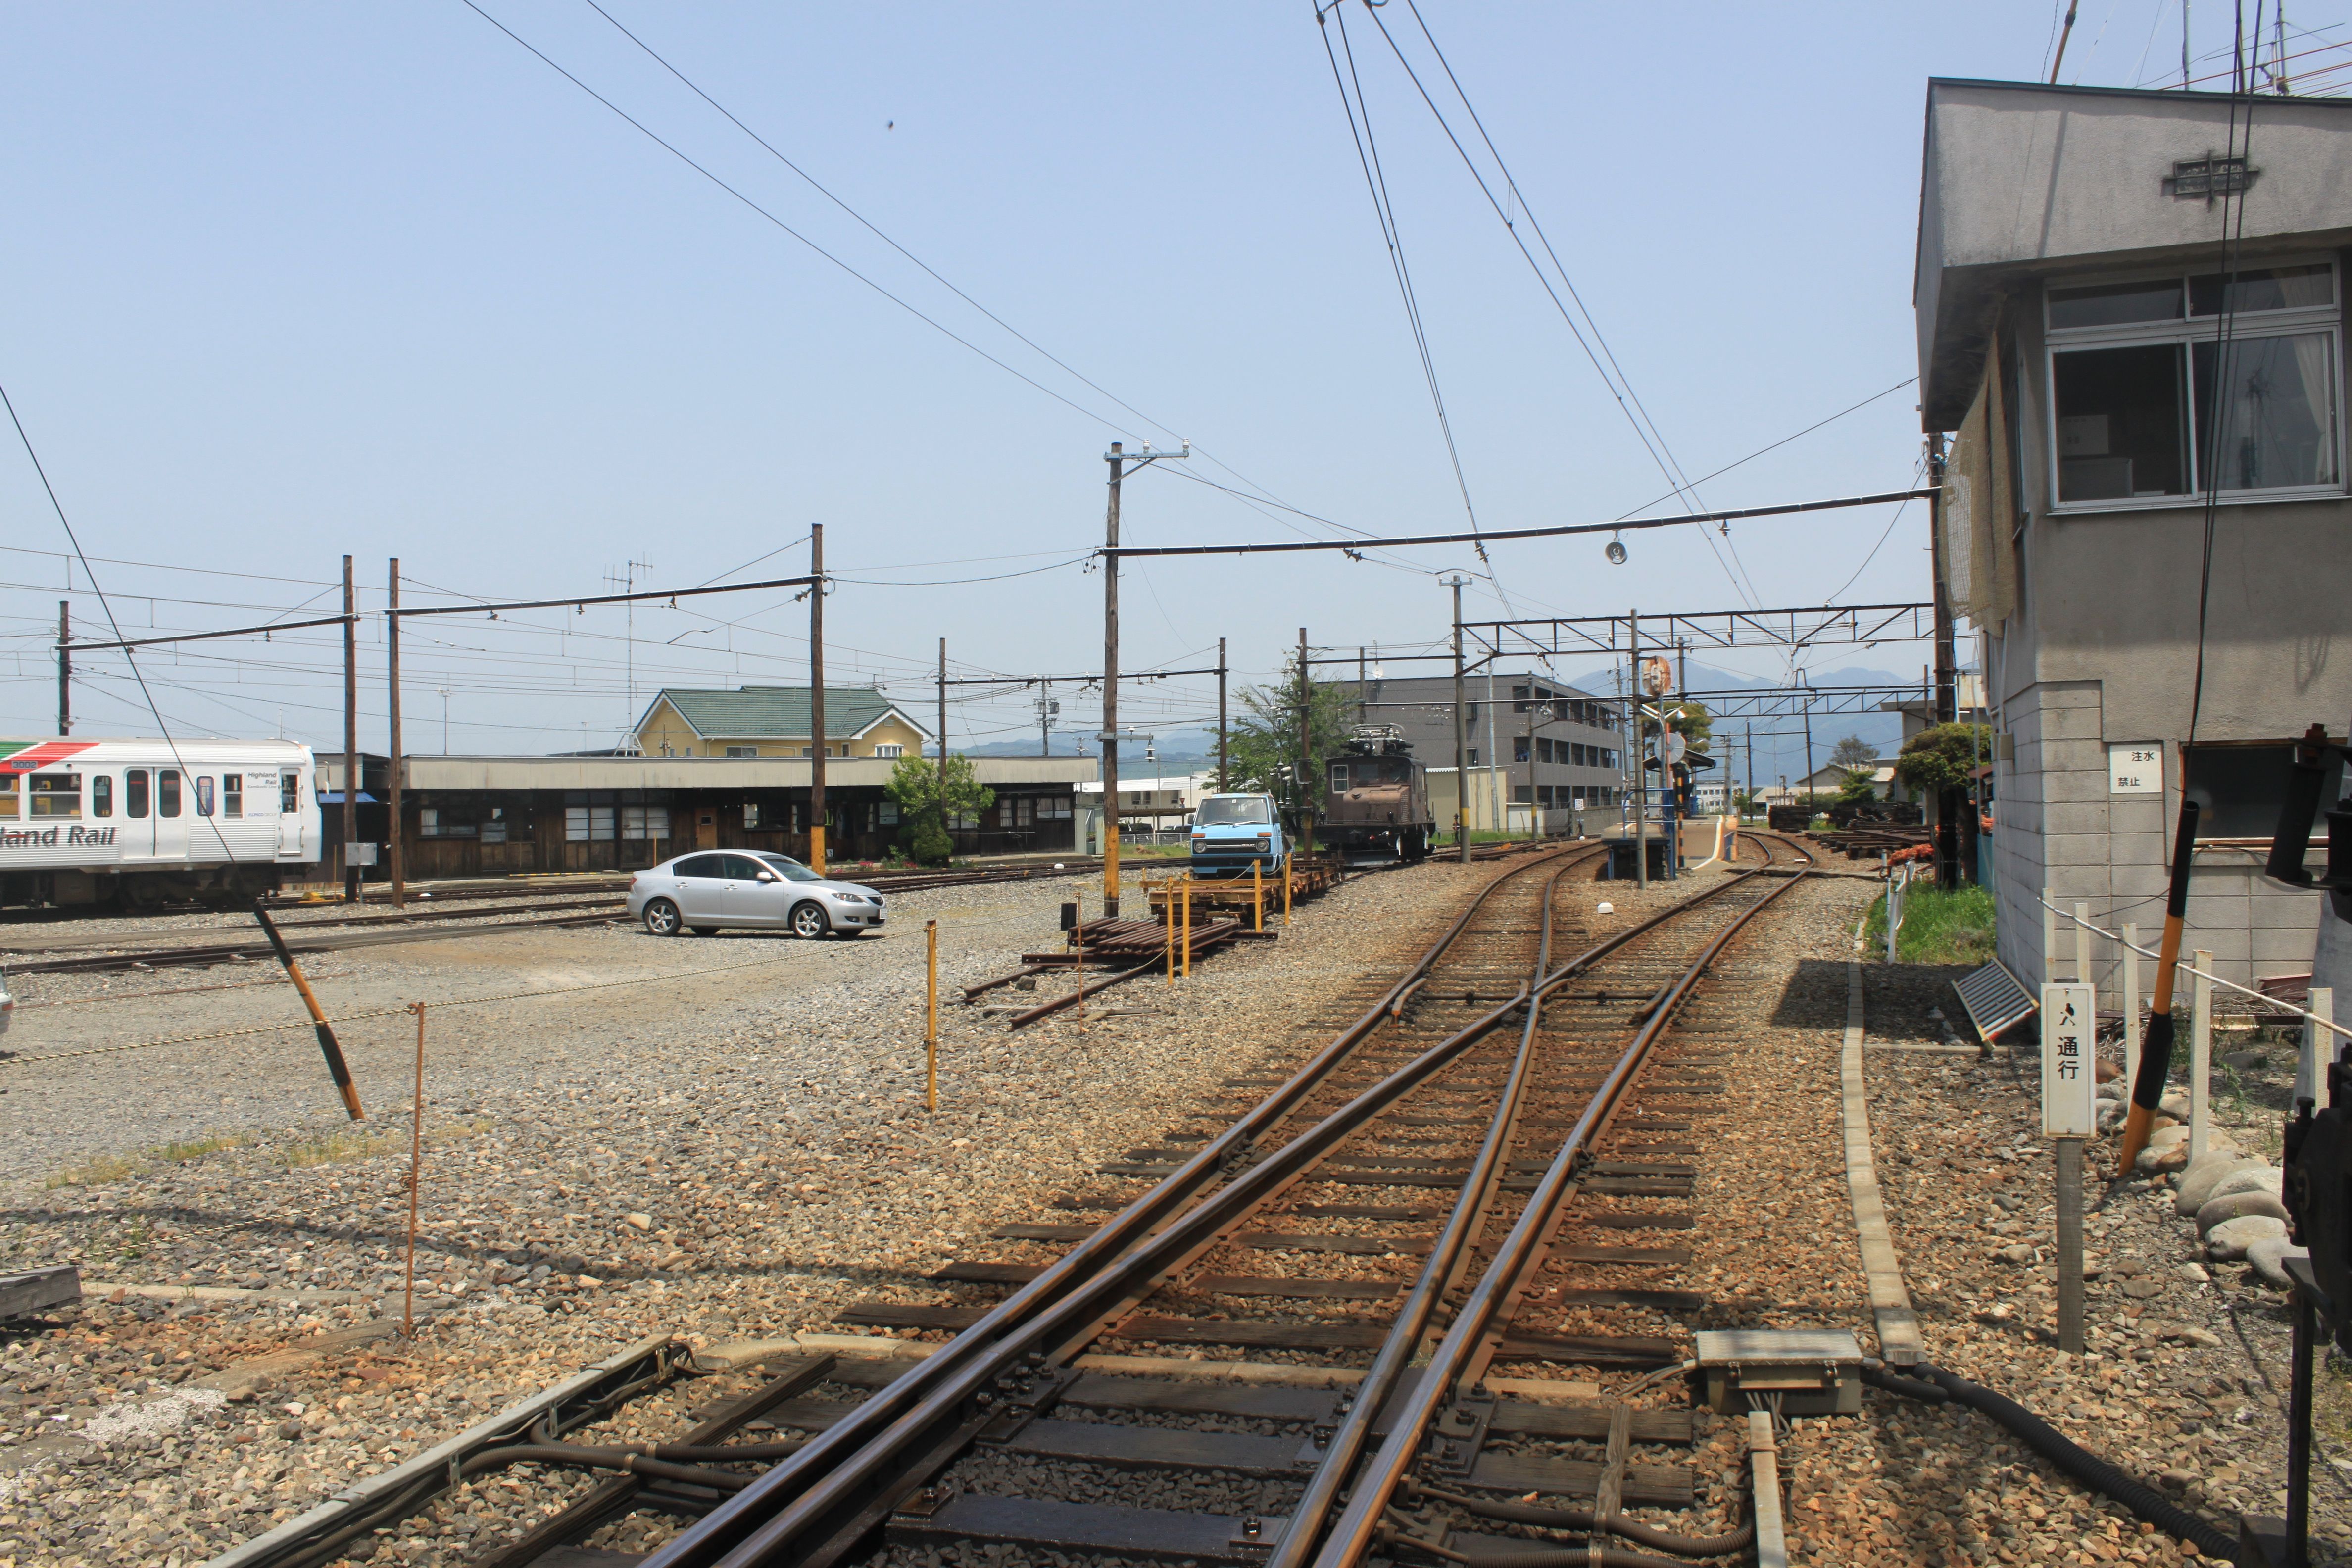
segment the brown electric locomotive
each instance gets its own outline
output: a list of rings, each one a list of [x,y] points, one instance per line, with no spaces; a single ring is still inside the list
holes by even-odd
[[[1427,855],[1435,829],[1424,767],[1412,756],[1412,747],[1395,725],[1370,725],[1355,728],[1341,755],[1330,761],[1318,836],[1322,843],[1349,856],[1415,860]]]

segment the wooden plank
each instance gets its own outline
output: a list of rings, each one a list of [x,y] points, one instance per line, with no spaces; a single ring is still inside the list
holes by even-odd
[[[1425,1208],[1349,1204],[1312,1204],[1294,1205],[1286,1212],[1298,1215],[1329,1217],[1404,1221],[1427,1220],[1441,1217],[1439,1211]]]
[[[998,1226],[990,1234],[996,1238],[1062,1242],[1078,1242],[1094,1234],[1097,1227],[1081,1226],[1015,1223]]]
[[[1673,1341],[1649,1336],[1608,1336],[1505,1333],[1495,1358],[1496,1362],[1538,1361],[1607,1366],[1668,1366],[1680,1359],[1677,1344]]]
[[[30,1315],[80,1300],[81,1291],[78,1265],[61,1264],[0,1275],[0,1319]]]
[[[1596,1195],[1686,1197],[1692,1195],[1693,1183],[1688,1177],[1676,1178],[1602,1176],[1594,1176],[1585,1184],[1585,1190]]]
[[[1550,1293],[1547,1299],[1568,1304],[1642,1306],[1665,1311],[1696,1311],[1707,1304],[1708,1297],[1688,1290],[1596,1288],[1563,1288]]]
[[[877,1326],[961,1331],[982,1318],[991,1308],[924,1305],[869,1300],[854,1303],[835,1314],[835,1321]]]
[[[1550,1255],[1553,1261],[1612,1265],[1653,1265],[1675,1267],[1687,1266],[1693,1257],[1688,1249],[1677,1247],[1653,1248],[1612,1247],[1580,1244],[1562,1244],[1554,1247]]]
[[[1244,1232],[1233,1237],[1233,1244],[1259,1249],[1342,1253],[1374,1256],[1426,1254],[1433,1244],[1433,1237],[1424,1235],[1393,1237],[1370,1237],[1353,1236],[1327,1236],[1305,1233]]]
[[[1331,1279],[1210,1275],[1181,1288],[1195,1293],[1279,1298],[1377,1300],[1392,1299],[1403,1289],[1400,1282]]]
[[[1531,1492],[1571,1498],[1591,1498],[1596,1496],[1603,1467],[1591,1462],[1497,1453],[1481,1454],[1466,1481],[1477,1489],[1521,1494]],[[1622,1496],[1627,1502],[1688,1508],[1695,1501],[1690,1470],[1679,1466],[1633,1465],[1626,1468]],[[1524,1552],[1525,1542],[1515,1543]]]
[[[1000,1542],[1073,1553],[1105,1553],[1161,1560],[1213,1563],[1264,1562],[1266,1543],[1278,1538],[1286,1521],[1286,1516],[1263,1515],[1256,1536],[1244,1537],[1242,1519],[1236,1516],[1066,1502],[963,1491],[926,1518],[896,1512],[886,1528],[891,1543],[968,1546],[978,1543]]]
[[[1374,1321],[1304,1323],[1286,1323],[1250,1320],[1209,1320],[1164,1316],[1140,1316],[1131,1319],[1117,1331],[1117,1338],[1179,1344],[1208,1344],[1299,1350],[1376,1349],[1386,1339],[1387,1324]]]
[[[1604,1404],[1538,1405],[1507,1399],[1496,1403],[1489,1431],[1550,1437],[1600,1440],[1607,1436],[1611,1420],[1611,1407]],[[1635,1442],[1687,1444],[1693,1441],[1693,1421],[1689,1410],[1632,1410],[1631,1436]]]
[[[1569,1222],[1572,1226],[1591,1226],[1608,1228],[1648,1229],[1695,1229],[1694,1216],[1687,1213],[1616,1212],[1585,1215],[1571,1215]]]
[[[1129,1468],[1187,1468],[1265,1477],[1297,1473],[1304,1439],[1160,1426],[1134,1426],[1098,1422],[1076,1422],[1045,1418],[1032,1421],[999,1447],[1003,1451]]]
[[[925,1277],[935,1281],[1018,1285],[1027,1283],[1045,1271],[1046,1265],[977,1260],[953,1262]]]
[[[1060,1404],[1089,1408],[1152,1410],[1164,1413],[1213,1414],[1306,1424],[1328,1422],[1341,1394],[1331,1390],[1283,1386],[1178,1382],[1083,1373],[1062,1394]]]

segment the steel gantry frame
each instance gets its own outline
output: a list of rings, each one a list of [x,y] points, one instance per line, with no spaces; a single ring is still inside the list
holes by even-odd
[[[1622,656],[1632,649],[1637,621],[1643,645],[1654,648],[1715,649],[1859,646],[1929,641],[1934,637],[1934,605],[1925,602],[1843,606],[1833,605],[1689,612],[1611,614],[1592,616],[1514,619],[1465,623],[1463,632],[1495,658],[1586,655]]]

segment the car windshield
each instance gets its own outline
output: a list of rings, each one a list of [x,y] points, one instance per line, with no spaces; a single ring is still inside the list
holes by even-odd
[[[788,880],[795,882],[817,882],[824,879],[807,867],[781,855],[762,854],[757,858],[777,870]]]
[[[1201,802],[1196,812],[1195,820],[1198,825],[1268,824],[1272,821],[1270,800],[1261,796],[1231,796],[1227,797],[1211,797]]]

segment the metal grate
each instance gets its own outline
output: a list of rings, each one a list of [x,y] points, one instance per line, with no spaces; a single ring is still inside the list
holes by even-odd
[[[2033,1014],[2039,1008],[2033,994],[1997,960],[1953,984],[1981,1043],[1990,1045],[2002,1033]]]
[[[2241,193],[2248,189],[2260,171],[2250,166],[2248,158],[2209,155],[2200,159],[2175,162],[2172,175],[2165,182],[2172,196],[2180,199],[2202,199],[2210,202],[2221,195]]]

